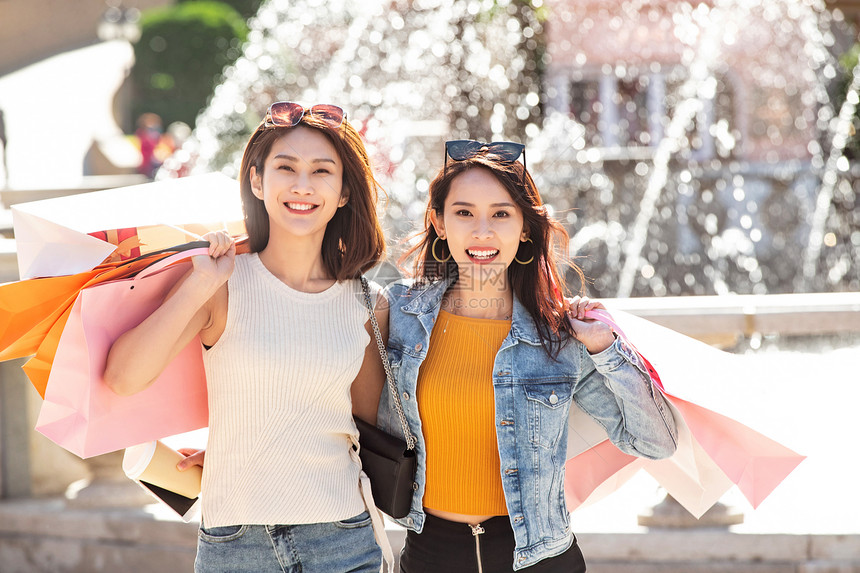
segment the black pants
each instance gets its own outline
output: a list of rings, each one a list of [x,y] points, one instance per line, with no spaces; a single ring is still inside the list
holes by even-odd
[[[478,553],[480,553],[481,569],[483,573],[513,572],[515,540],[508,516],[493,517],[481,524],[482,533],[474,535],[471,525],[449,521],[427,514],[422,533],[407,532],[405,545],[400,558],[401,572],[406,573],[478,573]],[[520,571],[524,573],[585,573],[586,565],[575,538],[573,544],[564,554],[543,560]]]

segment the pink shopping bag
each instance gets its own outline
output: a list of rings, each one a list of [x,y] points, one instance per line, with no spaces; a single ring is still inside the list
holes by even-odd
[[[674,455],[664,460],[649,460],[623,454],[599,430],[599,426],[577,408],[571,408],[565,490],[567,505],[569,510],[598,500],[617,489],[641,469],[651,474],[666,491],[698,519],[733,486],[737,486],[753,507],[757,506],[806,458],[725,414],[704,407],[703,386],[719,383],[721,376],[729,375],[731,356],[673,331],[620,311],[589,311],[588,317],[605,322],[636,351],[645,363],[655,388],[662,392],[672,410],[678,428],[678,449]]]
[[[206,248],[182,252],[162,260],[130,278],[98,284],[80,291],[62,333],[35,429],[67,450],[84,459],[149,441],[205,427],[208,423],[206,383],[202,362],[202,350],[198,337],[189,343],[148,388],[132,396],[118,396],[105,385],[103,375],[109,349],[120,335],[141,322],[159,306],[170,289],[191,267],[190,257],[208,253]]]

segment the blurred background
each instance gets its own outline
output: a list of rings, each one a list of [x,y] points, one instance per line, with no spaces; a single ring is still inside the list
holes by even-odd
[[[4,164],[0,179],[9,190],[80,186],[85,177],[130,174],[160,178],[218,170],[235,176],[243,144],[273,100],[339,103],[366,137],[388,200],[382,207],[393,246],[421,221],[428,183],[442,163],[441,142],[452,137],[526,142],[528,164],[546,200],[571,233],[568,254],[585,268],[593,296],[616,296],[857,291],[860,224],[855,206],[858,152],[855,71],[858,51],[855,24],[860,2],[715,0],[706,2],[549,0],[267,1],[80,0],[73,6],[59,0],[0,1],[0,107],[5,113]]]
[[[708,548],[728,547],[736,571],[860,572],[860,499],[851,486],[860,468],[852,452],[860,354],[860,135],[859,1],[853,0],[224,0],[0,0],[0,281],[16,280],[14,236],[9,206],[25,201],[218,171],[235,178],[243,146],[273,100],[339,104],[365,139],[386,195],[380,206],[391,251],[388,280],[411,234],[422,225],[429,182],[442,165],[445,139],[511,140],[526,143],[526,163],[553,214],[564,223],[571,239],[561,252],[584,269],[589,293],[747,358],[755,406],[738,414],[810,458],[762,508],[673,529],[668,520],[645,528],[635,515],[655,494],[646,480],[573,517],[578,531],[590,531],[596,571],[723,571],[728,566]],[[152,512],[114,519],[106,501],[82,503],[76,492],[116,469],[117,460],[84,463],[54,448],[30,430],[38,405],[13,362],[0,365],[0,498],[0,563],[0,571],[90,571],[98,559],[117,559],[124,571],[151,571],[162,555],[193,556],[193,536],[176,521],[149,530]],[[49,541],[41,550],[22,541],[56,518],[89,537]],[[681,555],[646,567],[641,553],[655,543]],[[166,554],[141,549],[140,541],[168,547]],[[768,535],[769,549],[742,533]],[[118,540],[129,545],[126,553],[104,549]],[[78,558],[67,563],[55,555],[71,549]],[[715,391],[715,400],[731,401],[732,393]],[[582,287],[570,272],[570,289]]]

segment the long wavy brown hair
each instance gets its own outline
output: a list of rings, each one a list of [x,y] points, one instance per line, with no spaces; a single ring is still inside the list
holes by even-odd
[[[559,222],[550,217],[531,176],[520,162],[503,162],[491,154],[479,154],[471,158],[450,163],[435,178],[429,186],[429,200],[424,219],[424,229],[418,234],[419,242],[402,256],[401,263],[412,261],[414,275],[420,283],[458,276],[458,268],[453,259],[443,262],[450,254],[446,241],[439,239],[429,215],[434,211],[442,217],[445,202],[454,179],[472,169],[486,169],[501,183],[523,214],[524,227],[531,242],[521,243],[516,258],[523,261],[532,260],[527,264],[511,263],[506,272],[515,295],[532,316],[544,348],[553,358],[567,342],[573,333],[563,311],[563,298],[568,292],[557,267],[557,249],[567,247],[569,236]],[[572,262],[567,263],[579,277],[582,285],[586,284],[582,270]],[[436,258],[433,252],[435,242]]]
[[[242,201],[251,252],[260,252],[267,246],[269,239],[269,217],[263,201],[252,193],[249,171],[253,165],[262,177],[265,161],[274,143],[297,127],[302,126],[319,131],[331,142],[343,164],[343,192],[348,195],[348,202],[338,210],[327,225],[322,246],[322,258],[328,272],[338,281],[358,277],[384,258],[385,240],[376,209],[380,187],[373,175],[369,158],[360,134],[345,120],[339,127],[333,127],[315,115],[306,113],[294,127],[266,127],[263,122],[250,137],[244,151],[239,177]]]

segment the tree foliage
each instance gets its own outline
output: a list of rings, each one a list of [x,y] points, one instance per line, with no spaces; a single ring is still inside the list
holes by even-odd
[[[136,62],[131,74],[135,92],[133,111],[134,118],[147,111],[160,115],[166,125],[175,121],[182,121],[193,127],[198,113],[205,106],[225,67],[235,61],[248,32],[246,21],[235,8],[223,2],[201,0],[185,2],[144,12],[141,19],[141,36],[135,47]]]

